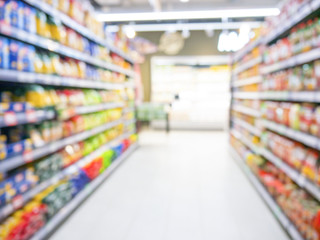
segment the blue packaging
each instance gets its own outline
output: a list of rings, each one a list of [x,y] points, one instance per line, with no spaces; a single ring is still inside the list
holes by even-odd
[[[21,67],[18,67],[19,70],[29,72],[34,72],[34,67],[35,53],[36,51],[34,46],[24,45],[23,45],[20,51],[19,56],[19,62],[18,66],[21,65]]]
[[[87,38],[83,37],[82,39],[84,48],[84,52],[90,55],[91,53],[90,42]]]
[[[16,155],[19,154],[23,153],[24,149],[24,145],[23,141],[19,141],[19,142],[8,144],[7,145],[7,156],[8,158]]]
[[[4,69],[8,69],[9,67],[9,59],[8,55],[9,51],[9,41],[8,39],[4,37],[0,37],[0,68]]]
[[[15,40],[9,40],[9,69],[14,70],[18,70],[19,50],[23,44],[22,43]]]
[[[90,50],[91,56],[96,57],[99,55],[99,50],[97,44],[96,44],[92,42],[90,42]]]
[[[12,0],[8,0],[6,3],[5,15],[6,14],[10,15],[4,17],[7,18],[9,17],[9,22],[12,27],[17,27],[15,28],[23,29],[23,13],[24,3],[21,1]]]
[[[28,32],[32,33],[36,33],[36,10],[33,8],[25,4],[23,10],[23,29]]]
[[[3,24],[8,23],[6,24],[10,23],[8,21],[8,19],[6,19],[6,1],[4,0],[0,0],[0,23]]]

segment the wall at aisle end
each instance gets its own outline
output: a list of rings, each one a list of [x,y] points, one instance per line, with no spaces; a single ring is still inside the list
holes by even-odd
[[[190,31],[191,34],[189,38],[185,39],[184,47],[176,56],[195,56],[218,55],[226,55],[226,53],[222,53],[217,50],[218,39],[221,31],[215,31],[213,37],[208,37],[205,31]],[[151,55],[146,56],[146,60],[141,66],[141,74],[144,87],[144,101],[150,101],[151,97],[151,57],[156,56],[165,56],[167,55],[161,52],[156,53]],[[157,45],[159,45],[160,38],[163,32],[139,32],[137,36],[145,38]]]

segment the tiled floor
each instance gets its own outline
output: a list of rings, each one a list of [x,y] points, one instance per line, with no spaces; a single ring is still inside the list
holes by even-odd
[[[140,148],[118,168],[115,172],[67,221],[50,239],[55,240],[73,239],[80,240],[149,240],[284,240],[289,239],[234,161],[230,157],[227,150],[227,136],[221,132],[174,132],[167,135],[162,132],[144,132],[140,138]]]

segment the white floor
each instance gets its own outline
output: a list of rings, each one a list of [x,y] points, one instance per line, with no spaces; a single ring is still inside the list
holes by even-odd
[[[119,167],[115,172],[61,227],[50,239],[55,240],[149,240],[287,240],[287,236],[257,193],[228,153],[227,146],[227,136],[221,132],[174,132],[167,135],[163,132],[144,132],[140,137],[140,148]]]

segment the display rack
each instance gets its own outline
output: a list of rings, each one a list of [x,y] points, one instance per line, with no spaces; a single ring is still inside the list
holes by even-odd
[[[282,211],[272,197],[265,188],[260,182],[250,169],[245,163],[243,159],[239,155],[233,148],[230,148],[230,152],[233,157],[246,175],[261,197],[265,202],[274,215],[282,226],[293,240],[304,240],[304,239],[294,225]]]
[[[96,178],[82,191],[71,201],[56,214],[46,225],[31,238],[31,240],[41,240],[46,239],[46,237],[50,235],[60,224],[64,222],[67,217],[72,214],[73,211],[84,201],[103,183],[105,179],[109,177],[116,168],[139,146],[137,144],[133,145],[127,150],[119,157],[115,159],[111,166],[103,173]]]
[[[134,79],[136,75],[131,65],[135,62],[129,55],[106,40],[97,36],[87,28],[43,1],[33,0],[23,0],[30,6],[43,12],[57,20],[89,40],[103,47],[127,61],[128,68],[123,68],[124,64],[119,65],[100,59],[47,38],[4,24],[0,25],[0,35],[12,39],[35,46],[44,52],[53,53],[84,62],[96,67],[108,70],[110,72],[120,73],[125,80],[109,82],[30,72],[25,72],[0,68],[0,83],[10,86],[35,84],[43,86],[51,86],[66,89],[74,88],[78,89],[107,90],[98,92],[117,94],[119,101],[101,99],[94,105],[85,105],[81,106],[72,104],[60,106],[51,106],[42,108],[31,108],[23,112],[7,111],[0,115],[0,129],[22,125],[39,124],[49,120],[54,121],[71,121],[70,119],[79,116],[91,114],[119,111],[119,117],[107,117],[103,123],[88,125],[93,127],[81,128],[86,130],[78,130],[58,140],[49,142],[39,147],[32,146],[32,150],[28,149],[0,160],[0,183],[15,174],[19,170],[40,162],[68,146],[93,139],[103,134],[111,132],[112,134],[100,141],[98,146],[83,154],[81,158],[67,165],[60,166],[61,170],[45,180],[38,181],[24,192],[17,195],[3,204],[0,199],[0,228],[19,210],[23,210],[25,206],[40,194],[51,187],[62,181],[68,180],[72,176],[78,173],[105,153],[110,151],[117,157],[106,170],[100,169],[100,174],[93,179],[77,194],[37,232],[33,235],[33,239],[44,239],[58,227],[65,219],[69,215],[115,170],[117,166],[137,148],[134,116],[129,119],[124,115],[135,111],[131,103],[135,100],[122,96],[118,90],[133,91],[136,86]],[[118,150],[119,146],[127,150],[121,154],[122,150]]]
[[[83,36],[87,38],[96,43],[106,47],[113,52],[122,57],[128,61],[132,63],[134,63],[133,59],[130,56],[114,46],[103,39],[99,37],[98,37],[88,29],[77,22],[65,14],[59,11],[46,3],[42,1],[36,0],[25,0],[23,1],[34,7],[57,19],[58,19],[64,24],[72,29],[76,31]]]
[[[320,141],[318,137],[281,124],[278,122],[266,119],[265,113],[261,108],[256,110],[249,107],[251,101],[256,106],[266,101],[270,101],[296,103],[320,103],[320,95],[319,91],[308,91],[304,90],[298,91],[263,91],[261,86],[267,78],[269,74],[303,65],[319,59],[320,57],[320,48],[317,47],[277,62],[267,63],[265,58],[253,57],[252,51],[256,48],[262,50],[267,49],[278,40],[288,36],[291,30],[298,24],[316,16],[320,9],[320,0],[311,0],[306,2],[299,7],[297,13],[291,16],[284,24],[280,24],[267,35],[251,43],[234,55],[232,63],[233,65],[231,81],[232,98],[230,122],[230,138],[240,142],[256,156],[262,157],[284,173],[299,187],[303,189],[313,197],[315,201],[320,202],[320,186],[305,175],[302,170],[298,170],[277,156],[270,150],[261,143],[257,143],[264,133],[270,131],[275,134],[295,141],[311,149],[320,151]],[[295,226],[269,194],[263,185],[238,153],[233,149],[232,154],[239,162],[248,177],[289,235],[293,239],[304,239],[303,234],[299,232],[299,228]],[[252,77],[243,78],[246,74],[242,74],[242,80],[237,76],[254,67],[259,69],[259,74]]]
[[[42,157],[55,152],[63,147],[83,140],[102,132],[118,125],[124,121],[122,120],[118,120],[111,122],[84,132],[57,141],[36,149],[29,152],[6,159],[0,162],[0,166],[1,172],[6,172],[36,160]]]

